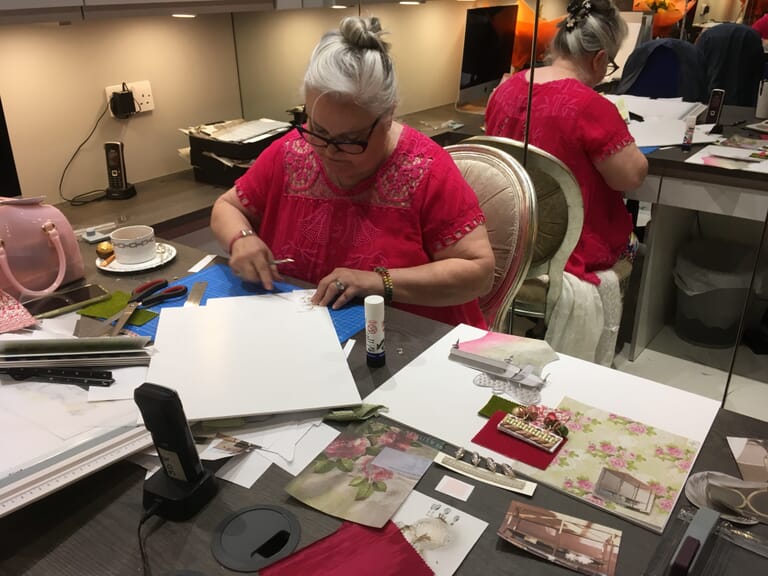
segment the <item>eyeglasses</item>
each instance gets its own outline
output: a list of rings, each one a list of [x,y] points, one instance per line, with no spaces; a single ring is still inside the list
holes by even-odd
[[[381,119],[383,115],[379,115],[375,120],[371,126],[364,140],[354,140],[327,138],[311,131],[299,124],[294,124],[294,126],[305,141],[314,147],[321,148],[325,148],[332,145],[337,151],[352,155],[358,155],[363,153],[367,149],[371,135]]]
[[[610,76],[612,75],[619,70],[620,66],[615,62],[613,58],[611,58],[608,63],[606,74],[606,76]]]

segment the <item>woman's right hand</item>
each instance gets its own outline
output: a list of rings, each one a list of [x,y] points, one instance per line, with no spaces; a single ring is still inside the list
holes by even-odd
[[[270,249],[257,235],[253,234],[237,240],[232,246],[232,251],[229,261],[229,265],[235,275],[248,282],[261,283],[265,289],[272,290],[274,280],[282,280],[276,265],[270,263],[274,260]]]

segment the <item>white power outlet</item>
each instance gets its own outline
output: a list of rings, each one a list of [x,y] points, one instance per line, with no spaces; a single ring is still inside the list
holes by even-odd
[[[148,112],[155,109],[154,100],[149,80],[141,80],[143,81],[126,82],[128,89],[132,91],[136,107],[136,113]],[[122,83],[117,85],[107,86],[105,89],[106,98],[108,104],[113,92],[121,92],[123,89]]]

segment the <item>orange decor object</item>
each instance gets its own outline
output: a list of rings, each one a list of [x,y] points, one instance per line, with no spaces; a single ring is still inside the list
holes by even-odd
[[[530,64],[531,49],[532,43],[535,11],[521,0],[518,4],[518,11],[512,60],[512,66],[516,71]],[[555,19],[549,20],[539,19],[536,52],[536,60],[542,59],[557,31],[557,24],[566,17],[564,15]]]
[[[696,4],[698,0],[689,0],[687,3],[683,0],[634,0],[633,7],[633,11],[647,12],[649,11],[654,12],[652,38],[659,38],[668,36],[673,26],[683,18]]]

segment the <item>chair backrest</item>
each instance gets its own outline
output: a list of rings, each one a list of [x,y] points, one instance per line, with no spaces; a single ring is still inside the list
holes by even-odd
[[[711,89],[725,89],[725,105],[756,106],[759,85],[762,75],[764,56],[761,39],[759,33],[745,24],[722,23],[706,30],[697,38],[696,47],[702,72],[705,79],[705,96],[702,100],[707,102]]]
[[[564,267],[579,239],[583,224],[583,198],[579,184],[567,166],[554,156],[539,148],[529,144],[525,170],[530,177],[536,193],[537,231],[531,264],[526,278],[533,278],[546,274],[549,279],[545,310],[545,321],[548,321],[553,308],[560,296],[562,288]],[[522,163],[523,157],[523,143],[509,138],[486,136],[476,136],[463,141],[494,147],[507,153]]]
[[[616,93],[655,98],[681,97],[688,101],[698,101],[705,100],[703,89],[703,78],[701,73],[697,51],[693,44],[679,39],[669,38],[660,38],[639,45],[628,57]]]
[[[496,148],[473,143],[460,143],[446,148],[467,182],[475,192],[486,217],[486,226],[496,261],[493,287],[490,292],[480,300],[480,306],[491,330],[502,332],[506,326],[510,307],[519,288],[526,276],[531,262],[537,227],[536,198],[533,185],[528,175],[519,163],[512,156]]]

